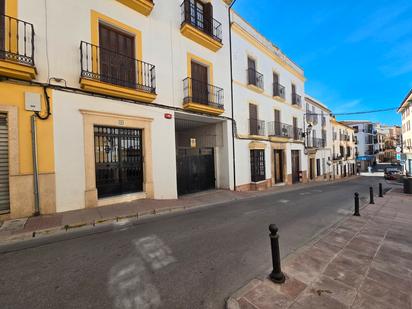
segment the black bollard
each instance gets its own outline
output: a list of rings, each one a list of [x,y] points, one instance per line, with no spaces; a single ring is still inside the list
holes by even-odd
[[[376,204],[374,202],[374,198],[373,187],[371,187],[369,188],[370,194],[370,204]]]
[[[357,191],[354,195],[355,207],[354,216],[360,216],[359,209],[359,194]]]
[[[383,197],[383,192],[382,183],[379,183],[379,197]]]
[[[278,229],[276,225],[272,223],[269,227],[270,233],[271,245],[272,259],[273,269],[270,275],[270,279],[275,283],[279,283],[280,284],[285,282],[285,275],[282,273],[281,268],[280,254],[279,245],[279,240]]]

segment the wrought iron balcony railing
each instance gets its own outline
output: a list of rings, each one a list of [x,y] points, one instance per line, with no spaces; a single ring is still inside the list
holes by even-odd
[[[295,93],[292,93],[292,105],[296,105],[300,107],[302,106],[301,97],[301,96]]]
[[[0,15],[0,60],[7,60],[17,62],[25,65],[34,66],[34,28],[33,24],[21,20],[5,15]]]
[[[90,79],[116,85],[150,93],[156,93],[155,76],[155,66],[153,65],[95,45],[82,41],[80,48],[81,74],[82,78]]]
[[[181,6],[182,26],[187,23],[211,37],[215,40],[222,43],[222,24],[213,18],[212,16],[208,17],[204,10],[196,6],[195,1],[188,0],[184,0]]]
[[[293,136],[293,126],[288,124],[285,124],[280,122],[272,121],[273,122],[268,122],[268,136],[273,137],[281,137],[292,138]]]
[[[221,88],[190,78],[183,79],[184,104],[190,103],[191,102],[210,106],[215,108],[222,109],[224,108],[223,101],[224,103],[224,90]]]
[[[265,136],[265,121],[251,118],[250,120],[249,118],[249,133],[250,135]]]
[[[247,71],[248,85],[253,85],[261,89],[263,89],[263,74],[260,73],[254,69],[251,68],[247,69]]]
[[[326,146],[326,140],[322,138],[317,138],[311,137],[313,138],[309,138],[307,142],[307,146],[310,148],[315,148],[319,149],[327,147]]]
[[[315,113],[311,113],[311,112],[307,110],[306,113],[306,120],[309,124],[310,123],[314,125],[317,125],[318,123],[318,115]]]
[[[273,83],[273,96],[276,96],[285,99],[285,87],[278,83]]]

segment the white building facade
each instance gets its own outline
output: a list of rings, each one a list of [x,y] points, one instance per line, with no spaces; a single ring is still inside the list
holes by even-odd
[[[333,142],[332,147],[332,178],[335,179],[345,178],[346,177],[357,174],[358,170],[356,159],[357,153],[355,130],[349,126],[346,125],[342,122],[336,121],[336,118],[331,118]]]
[[[304,123],[302,106],[304,98],[304,72],[276,47],[239,16],[233,12],[232,17],[233,71],[234,118],[236,123],[235,155],[236,161],[236,186],[238,190],[258,190],[267,188],[273,185],[289,184],[307,181],[307,162],[303,139],[303,127]]]
[[[332,136],[331,111],[323,104],[314,98],[307,95],[305,98],[305,122],[306,124],[304,130],[306,132],[305,141],[306,151],[308,155],[308,177],[309,181],[328,180],[332,178],[332,169],[331,165],[332,159]]]
[[[403,159],[405,162],[405,170],[408,175],[412,175],[412,89],[402,102],[400,107],[399,107],[398,111],[401,115],[402,119],[402,144],[401,146],[403,154]]]
[[[47,1],[46,8],[43,1],[18,0],[19,16],[34,23],[36,31],[36,59],[38,74],[35,82],[51,83],[53,90],[50,96],[53,102],[56,202],[56,212],[99,206],[143,198],[173,199],[182,194],[215,188],[233,189],[233,165],[231,147],[230,73],[228,69],[229,45],[228,1],[216,0],[203,2],[190,0],[166,1],[134,0]]]

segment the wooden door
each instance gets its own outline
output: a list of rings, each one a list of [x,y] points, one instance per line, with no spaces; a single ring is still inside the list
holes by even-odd
[[[281,128],[280,117],[280,112],[279,110],[275,110],[274,113],[274,117],[275,121],[274,124],[275,136],[282,136]]]
[[[292,183],[296,183],[300,182],[299,172],[300,166],[299,150],[293,150],[291,151],[292,161]]]
[[[254,85],[258,84],[257,83],[256,72],[256,63],[254,59],[248,57],[248,83]]]
[[[310,173],[310,179],[313,180],[314,178],[314,159],[312,158],[310,158],[309,171],[310,171],[309,175]]]
[[[103,81],[131,88],[136,88],[136,63],[134,57],[135,45],[135,41],[133,37],[108,26],[100,23],[99,28],[100,60],[100,74]]]
[[[284,165],[283,162],[284,158],[283,157],[283,150],[274,150],[274,176],[275,182],[276,184],[281,183],[283,183],[283,172],[284,174],[283,165]]]
[[[293,136],[294,140],[298,140],[299,139],[298,136],[297,119],[296,117],[295,117],[293,117]]]
[[[197,103],[208,104],[208,95],[209,97],[208,88],[208,68],[198,63],[191,61],[192,87],[192,95],[193,101]]]
[[[273,75],[273,93],[274,91],[273,95],[276,96],[281,96],[279,86],[279,76],[278,74],[274,72]]]
[[[258,135],[258,127],[257,110],[257,106],[254,104],[249,103],[249,115],[250,133],[252,135]]]

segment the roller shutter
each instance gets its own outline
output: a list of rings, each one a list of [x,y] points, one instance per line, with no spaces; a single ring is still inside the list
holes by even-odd
[[[9,155],[8,150],[9,146],[8,139],[8,131],[7,114],[3,113],[0,113],[0,213],[4,213],[9,212],[10,208],[9,189]]]

